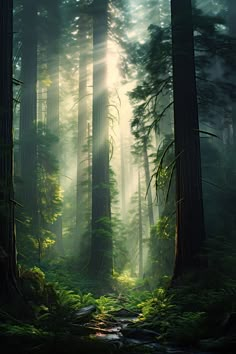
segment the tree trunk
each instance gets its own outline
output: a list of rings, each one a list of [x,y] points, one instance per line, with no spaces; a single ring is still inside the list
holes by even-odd
[[[150,182],[151,180],[148,155],[147,144],[147,143],[144,137],[143,146],[143,154],[144,164],[145,176],[147,192],[148,202],[148,212],[150,228],[153,224],[154,226],[154,219],[153,206],[152,197],[151,186]]]
[[[25,214],[31,218],[32,222],[32,231],[34,236],[37,236],[38,228],[37,222],[38,218],[37,193],[37,156],[36,135],[37,97],[36,93],[37,73],[37,13],[36,2],[29,0],[23,0],[22,31],[22,55],[21,74],[22,86],[20,114],[20,147],[21,169],[22,186],[21,197],[21,201],[23,205]]]
[[[228,18],[229,35],[233,37],[235,41],[236,33],[236,7],[235,0],[227,0],[228,6],[228,13],[227,20]],[[236,102],[232,102],[232,113],[233,133],[233,137],[234,147],[236,147]],[[233,84],[236,84],[236,72],[233,72],[232,75],[231,74]]]
[[[126,173],[125,160],[125,156],[124,139],[122,125],[120,128],[120,160],[121,172],[120,170],[121,178],[121,212],[122,220],[125,221],[126,215]]]
[[[205,259],[200,257],[205,236],[204,219],[202,195],[201,166],[198,114],[194,54],[193,30],[192,25],[192,11],[191,0],[171,0],[172,29],[173,80],[174,102],[175,147],[176,163],[176,197],[177,219],[177,233],[176,256],[174,274],[174,279],[188,271],[197,269],[206,263]]]
[[[15,239],[14,216],[14,203],[13,180],[13,106],[12,83],[12,38],[13,32],[12,21],[13,7],[12,0],[0,0],[0,41],[1,45],[0,66],[0,235],[1,233],[0,242],[0,305],[12,302],[16,293],[16,260]]]
[[[139,238],[138,242],[139,246],[139,277],[142,278],[143,276],[143,234],[142,215],[142,207],[141,184],[140,171],[138,174],[138,204],[139,222]]]
[[[87,89],[88,83],[88,43],[87,34],[88,36],[88,17],[82,13],[79,20],[79,41],[80,45],[79,52],[79,101],[78,124],[78,136],[77,159],[77,185],[76,208],[76,222],[75,245],[76,253],[79,248],[79,254],[80,258],[87,258],[85,252],[88,241],[84,239],[87,224],[86,215],[88,211],[85,207],[86,197],[88,197],[88,189],[86,192],[83,183],[83,177],[84,171],[87,167],[88,163],[85,150],[84,150],[87,138],[88,126],[88,101],[87,97],[88,93]]]
[[[88,149],[87,155],[88,165],[88,171],[87,175],[88,181],[88,198],[87,207],[88,211],[87,218],[87,225],[89,237],[89,246],[91,243],[91,232],[92,234],[91,225],[91,220],[92,200],[92,177],[91,173],[92,169],[92,149],[91,142],[92,138],[91,133],[91,125],[92,124],[88,123],[87,137],[88,141],[87,145]]]
[[[108,0],[94,0],[94,6],[93,29],[93,120],[92,175],[92,236],[91,249],[90,272],[97,278],[107,279],[112,272],[112,247],[111,224],[110,190],[109,181],[109,149],[108,110],[107,73],[106,56],[107,52],[108,14]]]
[[[48,20],[48,49],[47,47],[48,55],[48,71],[49,77],[51,81],[50,85],[47,91],[47,126],[50,131],[54,135],[59,138],[59,130],[60,120],[59,103],[60,99],[59,88],[59,79],[60,57],[60,28],[61,24],[60,21],[60,17],[59,0],[51,0],[47,2]],[[53,223],[52,227],[52,231],[56,236],[56,241],[57,251],[59,255],[63,255],[64,251],[62,233],[62,218],[60,215],[57,220]],[[55,143],[52,151],[55,158],[58,160],[60,153],[60,143]],[[58,184],[60,184],[60,178],[58,175]]]

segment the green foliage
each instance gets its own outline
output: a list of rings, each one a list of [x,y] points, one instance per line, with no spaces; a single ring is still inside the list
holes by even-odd
[[[115,290],[119,293],[123,293],[132,288],[136,285],[137,279],[131,276],[129,272],[127,271],[123,271],[122,273],[114,272],[113,273],[113,286]]]
[[[67,255],[67,257],[63,257],[50,260],[43,262],[41,266],[45,273],[47,281],[59,284],[63,288],[67,289],[72,290],[77,293],[80,293],[81,289],[84,293],[90,292],[94,292],[96,290],[94,285],[92,281],[88,278],[87,273],[87,269],[84,265],[84,268],[78,266],[78,259],[76,256],[72,257]]]
[[[116,298],[109,296],[101,296],[96,300],[96,304],[99,312],[103,315],[106,315],[113,311],[120,309],[120,305],[118,300]]]
[[[158,223],[152,227],[151,232],[149,244],[149,251],[150,259],[148,273],[151,278],[150,281],[153,284],[158,284],[162,281],[163,277],[172,275],[174,262],[175,240],[175,229],[174,218],[164,216],[159,219]]]
[[[59,289],[57,290],[56,291],[56,300],[54,304],[56,310],[61,309],[66,312],[74,311],[79,309],[81,306],[81,297],[79,294],[75,294],[73,291],[64,289]]]
[[[172,303],[172,297],[168,297],[165,290],[163,288],[159,288],[150,293],[150,295],[147,300],[144,301],[139,304],[140,309],[141,307],[142,313],[140,317],[140,320],[146,320],[153,319],[161,322],[161,321],[165,320],[170,312],[175,307]],[[162,322],[162,326],[166,325]]]
[[[58,138],[49,132],[43,125],[39,124],[37,133],[38,159],[38,171],[37,175],[38,179],[38,190],[39,194],[38,197],[39,209],[41,217],[46,224],[54,222],[58,217],[61,213],[62,201],[62,192],[59,185],[58,174],[58,161],[56,161],[52,151],[54,147],[58,142]]]
[[[38,316],[37,320],[41,327],[46,329],[47,331],[60,332],[70,331],[71,327],[77,322],[78,322],[77,313],[80,308],[96,303],[91,293],[85,295],[81,294],[77,294],[72,291],[67,290],[59,288],[55,290],[55,296],[53,300],[50,304],[50,306],[48,310],[40,316]]]
[[[208,240],[208,256],[209,262],[208,267],[204,272],[199,270],[199,272],[186,274],[180,279],[172,284],[171,288],[167,281],[166,288],[157,289],[150,293],[151,295],[138,305],[142,311],[140,318],[141,326],[154,329],[161,334],[160,339],[177,343],[180,345],[199,345],[201,339],[213,337],[217,338],[225,334],[225,329],[224,324],[229,315],[235,313],[236,305],[236,281],[234,269],[235,269],[235,242],[227,240],[221,236]],[[230,338],[220,341],[227,347],[227,342],[232,342]],[[158,228],[157,225],[151,230],[155,233]],[[160,227],[160,231],[166,228]],[[221,349],[225,346],[220,345]]]
[[[141,215],[139,215],[139,195],[138,191],[132,194],[127,215],[126,228],[127,226],[127,234],[133,236],[128,238],[127,243],[127,247],[129,251],[129,260],[127,263],[126,269],[130,269],[132,277],[137,277],[138,261],[138,246],[139,238],[138,240],[139,230],[139,225],[140,221],[142,222],[143,238],[143,249],[147,248],[147,242],[149,230],[148,212],[146,194],[146,189],[144,180],[142,175],[141,186]]]
[[[68,312],[72,311],[72,312],[86,306],[90,305],[95,304],[95,299],[92,295],[91,293],[83,294],[82,292],[78,293],[78,294],[73,291],[60,288],[56,290],[56,300],[55,304],[54,304],[56,308],[61,308],[66,311],[68,310]]]
[[[127,226],[122,222],[120,218],[114,215],[112,218],[113,241],[113,260],[114,272],[122,272],[125,268],[127,265],[129,261],[128,245],[128,241],[127,239],[129,234],[128,233]]]
[[[179,307],[175,300],[174,294],[168,294],[165,290],[160,288],[153,292],[152,297],[140,304],[139,307],[143,310],[139,320],[143,322],[142,326],[154,329],[160,333],[162,340],[170,340],[182,345],[193,344],[195,343],[203,336],[204,332],[203,326],[205,318],[205,312],[185,311]]]
[[[171,74],[172,70],[171,35],[169,24],[164,27],[151,24],[149,27],[149,37],[144,44],[136,43],[132,43],[128,45],[127,55],[130,62],[135,68],[139,79],[137,87],[129,94],[135,106],[134,113],[134,121],[141,121],[145,127],[147,132],[153,129],[160,132],[160,121],[164,119],[168,116],[172,103],[172,78]],[[232,84],[221,78],[214,78],[210,77],[213,60],[217,59],[221,61],[228,67],[232,69],[235,65],[232,60],[232,51],[235,47],[232,43],[232,39],[221,29],[224,24],[224,20],[219,15],[211,16],[207,15],[199,10],[194,10],[193,17],[194,30],[196,31],[195,41],[197,77],[198,92],[200,100],[199,109],[201,115],[206,116],[206,120],[213,122],[215,115],[211,113],[216,105],[220,106],[227,103],[227,95],[231,97],[233,90]],[[204,78],[209,76],[209,81]]]
[[[173,239],[175,234],[175,230],[174,223],[166,216],[162,217],[164,218],[160,218],[158,222],[155,231],[155,225],[153,228],[151,233],[156,233],[160,239],[163,239],[168,240]]]
[[[160,217],[156,225],[152,226],[150,234],[149,247],[149,257],[150,261],[148,267],[148,275],[151,277],[150,282],[153,286],[160,285],[163,278],[166,276],[171,277],[173,270],[175,242],[175,216],[174,209],[175,211],[174,202],[174,178],[173,174],[175,166],[175,163],[173,147],[173,140],[171,135],[166,135],[159,145],[156,153],[152,155],[156,167],[154,172],[156,189],[157,196],[159,205]]]
[[[144,290],[139,289],[138,285],[137,288],[131,289],[128,290],[125,294],[123,299],[124,301],[123,303],[124,307],[131,311],[135,312],[133,313],[138,313],[140,312],[140,308],[142,308],[142,304],[146,301],[147,301],[152,297],[152,293],[150,291]]]
[[[175,166],[174,149],[173,150],[174,143],[172,135],[168,134],[164,138],[159,145],[156,153],[152,154],[153,162],[156,167],[153,175],[155,178],[156,191],[160,193],[160,191],[163,191],[167,194],[165,199],[167,202],[168,198],[167,197],[169,192],[168,185],[170,186],[172,181],[172,170]]]
[[[161,288],[157,289],[151,293],[153,295],[138,305],[142,309],[142,314],[140,317],[141,325],[145,327],[154,329],[160,333],[162,340],[172,341],[181,345],[197,345],[201,339],[222,335],[224,329],[223,324],[227,315],[235,312],[236,304],[236,281],[232,281],[230,286],[223,282],[220,288],[209,287],[210,282],[209,281],[212,274],[210,270],[209,273],[190,274],[181,279],[175,286],[166,290]],[[208,288],[204,285],[208,283]]]
[[[7,323],[9,324],[0,324],[0,330],[2,334],[10,336],[31,336],[29,337],[38,336],[42,336],[47,335],[45,334],[47,333],[42,330],[35,327],[34,325],[22,323],[18,324],[11,324]]]
[[[204,337],[206,328],[206,314],[203,312],[183,312],[182,314],[178,314],[173,320],[170,324],[168,331],[168,337],[172,339],[176,343],[180,345],[192,345],[198,343],[200,338]]]
[[[135,312],[141,309],[142,313],[139,319],[142,326],[155,329],[160,332],[162,340],[174,341],[180,345],[195,344],[202,338],[220,334],[222,329],[222,323],[227,316],[236,311],[236,281],[235,277],[236,257],[235,237],[236,228],[234,211],[235,207],[235,167],[232,162],[235,156],[234,148],[223,150],[227,152],[223,159],[211,143],[204,147],[202,142],[203,169],[207,177],[217,176],[215,183],[221,186],[209,202],[210,189],[205,188],[205,202],[208,218],[211,222],[211,236],[207,244],[209,268],[204,273],[188,274],[170,289],[160,288],[150,292],[144,289],[162,282],[168,285],[173,268],[175,224],[173,210],[173,198],[161,209],[161,216],[157,224],[153,226],[149,242],[151,267],[143,281],[138,282],[125,270],[129,265],[134,275],[136,271],[137,237],[130,237],[131,241],[127,243],[127,235],[136,236],[139,217],[135,211],[138,203],[137,194],[133,196],[127,225],[123,224],[116,207],[118,194],[114,172],[110,171],[110,185],[101,188],[110,188],[112,204],[112,224],[105,218],[101,220],[97,231],[104,236],[111,237],[111,228],[113,233],[114,259],[115,270],[113,284],[115,290],[119,295],[102,296],[97,300],[89,291],[102,284],[91,284],[73,259],[52,259],[55,237],[50,230],[49,224],[53,223],[61,213],[62,195],[58,182],[58,164],[52,153],[53,147],[58,143],[57,138],[49,133],[43,125],[39,124],[37,137],[38,153],[38,199],[39,215],[43,224],[38,230],[33,232],[31,226],[32,220],[26,215],[21,214],[19,231],[17,239],[20,263],[35,264],[36,259],[40,261],[46,275],[37,267],[30,269],[20,268],[20,288],[26,301],[34,311],[34,317],[31,324],[20,323],[0,311],[0,316],[6,323],[0,325],[1,332],[11,336],[42,336],[48,332],[69,334],[73,325],[80,321],[77,317],[78,310],[82,307],[93,304],[97,306],[100,315],[105,316],[123,307]],[[146,5],[146,9],[153,10],[159,4],[161,9],[158,26],[154,25],[149,26],[148,38],[145,43],[138,41],[129,44],[124,29],[124,19],[129,22],[130,11],[136,10],[135,6],[130,9],[126,1],[114,1],[110,15],[114,17],[120,31],[113,34],[127,50],[126,63],[122,63],[124,75],[133,74],[138,82],[137,87],[129,94],[134,106],[134,117],[132,121],[132,131],[136,141],[133,148],[136,158],[142,158],[144,146],[151,148],[151,130],[164,138],[153,158],[157,168],[154,172],[159,200],[174,186],[170,184],[175,164],[172,136],[161,130],[161,120],[167,118],[172,105],[171,48],[171,34],[166,17],[163,21],[163,6],[169,6],[168,1],[149,0]],[[199,100],[199,109],[204,121],[215,124],[215,110],[210,110],[213,104],[216,108],[230,104],[225,95],[234,89],[227,77],[227,83],[210,77],[213,62],[225,63],[226,75],[235,70],[235,43],[226,35],[222,19],[218,16],[205,16],[200,10],[194,10],[194,17],[197,77]],[[63,167],[68,179],[72,176],[71,162],[74,158],[76,151],[71,152],[66,144],[76,132],[75,125],[69,127],[73,113],[64,111],[65,128],[63,134]],[[71,182],[64,207],[68,239],[71,238],[75,212],[74,207],[74,180]],[[77,68],[77,48],[71,50],[61,69],[63,78],[70,82],[62,91],[63,96],[70,85],[75,89],[76,75],[66,68],[70,60]],[[84,169],[83,179],[84,191],[88,196],[81,199],[81,204],[86,206],[86,220],[82,226],[88,229],[90,209],[90,185],[91,167]],[[70,8],[72,26],[65,34],[67,38],[71,37],[71,28],[75,29],[73,40],[77,37],[77,30],[73,4],[63,4]],[[143,202],[142,219],[146,225],[146,206]],[[50,79],[43,70],[44,85],[50,84]],[[90,159],[90,137],[86,149],[88,159]],[[89,230],[83,236],[89,241]],[[125,10],[125,14],[118,13],[121,9]],[[208,137],[213,138],[214,134],[210,132]],[[220,163],[223,172],[219,173]],[[216,214],[216,203],[219,209]],[[55,284],[47,283],[48,279]],[[127,250],[130,249],[130,258]]]
[[[113,248],[113,266],[115,272],[122,272],[128,262],[128,255],[127,244],[128,232],[125,224],[122,222],[120,214],[119,195],[118,187],[115,173],[110,166],[110,184],[111,206],[111,226],[112,230]]]
[[[17,210],[17,219],[18,223],[17,238],[17,248],[20,255],[19,259],[21,263],[30,266],[41,262],[42,258],[49,257],[54,253],[55,235],[51,230],[52,223],[56,221],[61,214],[62,202],[62,192],[59,183],[59,177],[58,162],[55,158],[52,152],[59,139],[56,137],[47,130],[42,123],[38,123],[37,130],[37,170],[36,174],[37,180],[37,215],[38,221],[32,226],[32,219],[24,212],[24,208]],[[16,181],[16,191],[20,196],[22,185],[22,181],[18,178]]]
[[[20,277],[20,283],[23,294],[26,300],[33,306],[37,306],[42,304],[47,305],[48,303],[47,299],[48,295],[47,290],[48,290],[47,285],[45,279],[45,275],[38,267],[34,267],[30,269],[27,269],[23,267],[19,267]]]
[[[31,269],[20,269],[20,276],[21,290],[24,297],[33,310],[37,323],[36,327],[42,328],[44,330],[52,332],[65,331],[69,331],[71,325],[77,321],[77,313],[80,308],[96,304],[96,300],[91,293],[85,293],[78,291],[67,290],[63,288],[56,283],[47,283],[45,279],[45,275],[39,268],[35,267]]]

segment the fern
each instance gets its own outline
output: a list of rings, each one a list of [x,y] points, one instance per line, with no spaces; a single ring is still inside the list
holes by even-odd
[[[44,331],[35,327],[34,325],[28,324],[23,324],[25,323],[19,324],[12,324],[6,323],[8,324],[0,324],[0,332],[5,335],[14,336],[42,336],[47,335],[47,332]]]

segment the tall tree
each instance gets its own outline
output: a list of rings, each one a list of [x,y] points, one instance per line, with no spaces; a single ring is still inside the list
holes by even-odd
[[[14,204],[13,181],[13,108],[12,85],[12,38],[13,32],[12,23],[13,5],[12,0],[7,1],[1,0],[0,3],[0,40],[2,51],[0,58],[0,235],[0,288],[0,305],[5,302],[13,299],[16,287],[16,260],[15,241],[14,218]]]
[[[88,196],[89,192],[85,190],[83,180],[84,169],[88,167],[89,159],[86,155],[85,146],[88,138],[89,140],[88,121],[88,60],[88,56],[90,39],[88,39],[89,25],[89,16],[81,13],[79,20],[79,101],[78,124],[78,134],[77,157],[77,184],[76,207],[76,225],[75,244],[79,246],[79,250],[80,256],[84,256],[85,244],[89,241],[83,239],[83,237],[87,227],[86,212],[88,212],[84,206],[85,200]],[[89,151],[86,153],[89,155]],[[90,179],[89,175],[88,179]]]
[[[120,180],[121,186],[121,210],[122,220],[125,220],[126,214],[126,175],[125,156],[125,148],[124,143],[125,145],[122,127],[121,123],[120,125],[120,164],[121,182]]]
[[[150,163],[149,165],[148,147],[149,149],[151,144],[150,142],[151,138],[149,131],[149,127],[146,127],[147,123],[145,120],[145,113],[143,107],[135,107],[134,112],[134,117],[131,123],[132,133],[135,137],[136,143],[133,147],[134,149],[133,153],[135,153],[138,157],[139,155],[139,159],[143,160],[143,166],[145,174],[145,178],[147,191],[148,209],[149,222],[150,226],[154,225],[154,219],[153,204],[151,188]],[[142,117],[142,119],[139,118]]]
[[[138,173],[138,204],[139,222],[139,237],[138,241],[139,249],[139,277],[142,278],[143,276],[143,234],[142,215],[142,204],[141,187],[141,183],[140,170]]]
[[[198,112],[196,85],[192,17],[192,7],[191,0],[171,0],[172,29],[173,80],[174,108],[175,144],[176,166],[176,198],[177,220],[177,233],[176,256],[174,274],[175,279],[187,271],[195,269],[204,263],[201,259],[200,255],[205,237],[204,219],[202,195],[201,165]]]
[[[236,8],[235,1],[231,0],[227,0],[228,10],[228,21],[229,33],[234,39],[235,41],[236,33],[236,21],[235,23],[236,15]],[[234,144],[236,147],[236,103],[234,102],[232,102],[232,112],[233,132],[233,136]],[[233,72],[231,77],[234,84],[236,83],[236,73],[234,72]]]
[[[32,228],[34,236],[37,232],[38,215],[37,196],[37,156],[36,133],[37,101],[36,89],[37,77],[37,9],[36,2],[29,0],[23,0],[22,31],[22,49],[21,70],[22,90],[21,95],[20,118],[20,149],[21,171],[22,186],[21,195],[21,201],[23,205],[25,214],[32,219]]]
[[[47,124],[48,128],[52,134],[59,138],[59,128],[60,122],[59,101],[60,97],[59,82],[60,54],[60,31],[61,25],[60,16],[60,0],[52,0],[47,2],[48,20],[48,49],[47,47],[48,55],[48,73],[50,81],[50,84],[47,91]],[[54,223],[53,222],[52,230],[56,235],[56,240],[57,250],[60,255],[63,255],[64,252],[62,234],[62,218],[60,215]],[[59,142],[54,144],[53,151],[54,158],[58,160],[58,158],[60,155],[60,146]],[[58,184],[60,183],[60,179],[58,175]]]
[[[109,151],[108,111],[107,72],[106,56],[107,52],[108,22],[108,0],[95,0],[93,4],[93,124],[92,171],[92,234],[91,249],[90,272],[98,277],[110,277],[112,270],[112,248],[111,225],[110,220],[111,216],[110,199],[109,176]]]
[[[143,139],[143,153],[144,167],[146,184],[147,190],[148,206],[148,210],[149,220],[150,226],[154,225],[154,221],[153,202],[151,188],[151,181],[150,170],[148,152],[148,138],[144,136]]]

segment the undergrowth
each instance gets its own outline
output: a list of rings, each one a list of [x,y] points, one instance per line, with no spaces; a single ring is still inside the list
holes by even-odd
[[[225,285],[220,288],[215,288],[207,289],[202,286],[201,282],[195,283],[188,278],[187,283],[183,278],[181,283],[172,288],[166,289],[159,288],[152,292],[152,296],[138,305],[141,311],[141,315],[139,316],[140,326],[147,328],[156,330],[160,334],[159,339],[163,341],[172,342],[182,346],[185,345],[198,345],[202,339],[211,338],[216,338],[226,335],[224,326],[230,315],[235,313],[236,309],[236,282],[230,286]]]
[[[147,289],[146,281],[140,281],[130,277],[129,273],[115,274],[113,280],[113,292],[98,297],[91,292],[87,292],[74,283],[73,291],[56,282],[48,282],[47,278],[40,268],[35,267],[31,269],[20,268],[20,286],[25,301],[31,309],[32,317],[20,321],[1,309],[0,314],[1,325],[0,330],[0,338],[31,338],[34,343],[50,341],[53,336],[68,336],[75,335],[80,337],[84,335],[83,323],[92,319],[93,323],[102,323],[106,325],[106,321],[110,321],[115,312],[124,309],[139,315],[138,319],[132,326],[155,330],[158,334],[158,340],[163,343],[172,343],[182,346],[198,346],[204,343],[204,348],[212,348],[212,344],[224,346],[236,344],[232,328],[226,330],[227,322],[231,315],[236,314],[236,280],[234,274],[234,257],[228,257],[227,277],[224,268],[220,266],[219,251],[217,250],[218,263],[219,267],[215,268],[216,260],[213,254],[209,259],[209,268],[202,272],[191,273],[187,274],[170,288],[168,280],[163,281],[163,286],[153,290]],[[93,306],[95,310],[89,320],[81,318],[79,314],[80,309],[89,306]],[[236,331],[236,322],[233,327]],[[231,273],[229,270],[232,265]]]

